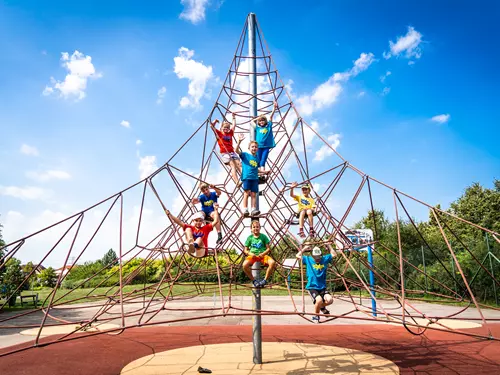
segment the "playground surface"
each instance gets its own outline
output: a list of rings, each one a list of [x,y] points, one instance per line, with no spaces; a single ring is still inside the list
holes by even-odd
[[[263,366],[257,366],[252,364],[252,317],[248,315],[232,315],[251,307],[251,296],[232,297],[230,315],[184,321],[195,316],[221,314],[220,298],[204,297],[168,302],[166,306],[173,310],[163,310],[155,321],[168,320],[173,322],[152,326],[132,328],[108,334],[104,333],[82,338],[77,334],[70,336],[76,339],[31,349],[35,333],[27,331],[25,325],[35,324],[41,317],[41,312],[23,317],[20,328],[0,330],[0,354],[20,348],[31,348],[0,358],[0,373],[17,374],[127,374],[134,375],[196,373],[198,366],[212,368],[214,374],[301,374],[348,373],[393,374],[396,368],[403,374],[425,373],[430,374],[489,374],[500,373],[500,342],[430,329],[419,336],[410,334],[403,326],[356,319],[369,317],[364,313],[350,314],[355,319],[337,319],[324,324],[315,325],[296,314],[263,316]],[[81,309],[53,309],[50,313],[61,319],[76,321],[91,318],[97,308],[82,304]],[[292,305],[289,296],[265,296],[262,309],[292,312]],[[453,314],[464,307],[413,302],[421,311],[441,316]],[[330,310],[332,315],[340,315],[353,309],[349,302],[336,300]],[[479,324],[476,309],[468,309],[459,316],[462,321]],[[44,331],[40,343],[51,341],[64,333]],[[485,334],[485,327],[461,329],[466,334]],[[487,323],[494,337],[500,336],[500,323]],[[493,310],[482,310],[488,319],[500,319],[500,312]],[[312,313],[312,305],[307,297],[305,301],[306,312]],[[395,301],[382,301],[388,309],[397,305]],[[137,318],[129,317],[125,323],[130,326],[137,322]],[[209,345],[237,343],[237,346],[222,347]],[[302,310],[302,298],[296,298],[297,309]],[[115,314],[116,319],[105,323],[117,326],[120,321]],[[194,311],[182,311],[196,308],[210,310]],[[269,347],[272,342],[279,346]]]

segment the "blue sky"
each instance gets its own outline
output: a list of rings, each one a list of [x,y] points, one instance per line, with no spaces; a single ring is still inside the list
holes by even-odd
[[[0,213],[7,242],[77,211],[133,183],[165,162],[207,116],[229,67],[247,14],[255,11],[283,81],[292,82],[292,94],[297,103],[311,102],[316,90],[338,73],[349,72],[363,53],[371,61],[341,83],[341,91],[322,98],[312,110],[298,104],[306,121],[316,123],[321,134],[338,137],[337,151],[362,171],[433,205],[439,203],[445,207],[475,180],[490,187],[494,178],[500,178],[500,152],[498,148],[498,95],[497,52],[499,4],[491,1],[426,1],[412,2],[318,1],[314,2],[210,0],[148,2],[88,1],[83,3],[23,1],[0,1],[0,154]],[[65,82],[71,65],[79,73]],[[417,218],[426,219],[426,211],[415,211]],[[328,160],[323,160],[318,170],[329,167]],[[195,86],[191,94],[187,91],[190,81]]]

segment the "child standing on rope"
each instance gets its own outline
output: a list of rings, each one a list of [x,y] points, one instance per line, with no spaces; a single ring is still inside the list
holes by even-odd
[[[307,215],[310,229],[309,233],[310,237],[315,235],[313,218],[316,214],[315,210],[316,206],[315,200],[310,195],[311,190],[310,185],[306,184],[302,186],[302,195],[294,195],[294,188],[299,185],[295,182],[291,183],[290,195],[294,200],[298,202],[299,231],[298,235],[303,238],[306,237],[303,228],[306,214]]]
[[[241,165],[240,160],[238,156],[235,152],[233,146],[233,137],[236,126],[236,115],[232,112],[232,125],[227,121],[223,121],[221,126],[221,130],[216,129],[215,125],[220,121],[216,120],[210,124],[216,136],[217,141],[220,149],[221,157],[223,163],[230,166],[231,170],[231,175],[234,182],[238,185],[239,181],[238,174],[241,174]]]
[[[254,287],[261,288],[265,286],[270,278],[275,268],[276,263],[272,257],[268,255],[271,250],[269,245],[270,241],[268,237],[264,234],[260,233],[260,224],[258,220],[252,220],[251,227],[252,234],[246,239],[244,253],[246,258],[243,264],[243,269],[245,273],[253,283]],[[260,262],[262,266],[268,266],[265,277],[264,279],[260,281],[255,279],[252,274],[252,265],[256,262]]]
[[[260,116],[256,118],[251,122],[251,126],[254,128],[255,134],[255,140],[258,145],[258,150],[259,172],[262,173],[267,173],[265,169],[265,165],[267,161],[270,149],[275,147],[275,142],[273,133],[272,122],[274,114],[278,107],[277,102],[274,102],[274,107],[271,113],[269,122],[266,116]]]
[[[330,254],[324,255],[319,247],[314,247],[312,250],[312,256],[302,256],[303,252],[310,250],[310,246],[306,246],[302,251],[297,254],[297,257],[302,259],[303,264],[306,266],[306,271],[307,281],[306,288],[311,296],[315,307],[315,314],[323,313],[327,315],[331,313],[325,307],[333,303],[333,299],[326,287],[326,277],[328,265],[333,259],[333,257],[336,253],[332,246]],[[320,319],[319,315],[312,316],[313,323],[319,323]]]
[[[196,204],[201,203],[201,208],[205,215],[205,221],[214,221],[213,225],[216,229],[218,234],[217,243],[218,244],[222,241],[222,237],[220,219],[216,224],[215,220],[214,222],[216,213],[214,206],[221,194],[221,190],[212,185],[205,183],[200,183],[200,190],[202,194],[197,198],[192,198],[192,204]],[[215,189],[211,192],[210,188]]]
[[[252,207],[251,216],[256,216],[260,214],[260,212],[256,207],[256,197],[259,191],[258,182],[259,184],[258,175],[258,160],[257,156],[258,146],[256,141],[250,142],[249,147],[250,153],[242,152],[240,148],[240,145],[245,136],[240,134],[236,147],[236,151],[240,156],[242,163],[242,172],[241,179],[243,183],[244,196],[243,197],[243,213],[245,217],[249,217],[248,204],[248,198],[251,197],[251,205]]]
[[[175,216],[171,214],[169,210],[164,210],[168,218],[174,223],[181,227],[184,231],[186,240],[188,247],[188,253],[193,256],[198,257],[204,257],[208,255],[208,235],[219,222],[218,203],[213,204],[215,214],[214,215],[214,220],[213,224],[204,224],[205,216],[205,212],[198,212],[193,215],[191,219],[191,224],[187,224]]]

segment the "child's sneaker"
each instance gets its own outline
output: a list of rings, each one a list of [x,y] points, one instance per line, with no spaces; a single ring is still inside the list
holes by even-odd
[[[298,236],[302,238],[305,238],[306,236],[304,232],[303,228],[300,228],[298,232]]]
[[[324,306],[322,309],[321,307],[321,312],[326,315],[329,315],[330,314],[329,310],[327,310]]]
[[[316,324],[320,323],[320,317],[318,316],[313,316],[312,318],[312,322]]]
[[[245,209],[243,213],[244,218],[245,217],[248,217],[249,215],[249,210],[247,209]]]
[[[221,231],[220,233],[219,231],[218,236],[216,243],[219,244],[221,243],[223,239]]]
[[[254,287],[256,288],[260,288],[260,285],[259,280],[255,279],[254,278],[253,283],[252,281]]]
[[[256,209],[253,209],[251,213],[251,216],[256,216],[260,214],[260,211]]]
[[[266,283],[267,285],[267,281],[268,280],[264,279],[260,281],[259,286],[261,288],[265,287]]]
[[[310,229],[309,234],[309,236],[314,237],[316,234],[314,230],[315,229]]]

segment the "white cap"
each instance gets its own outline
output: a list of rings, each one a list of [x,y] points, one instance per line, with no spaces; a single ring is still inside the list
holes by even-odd
[[[200,211],[198,212],[197,212],[191,217],[191,221],[195,220],[196,219],[204,219],[205,217],[205,216],[204,212]]]
[[[318,247],[314,247],[312,250],[312,255],[313,257],[317,256],[321,256],[322,254],[322,252],[320,248]]]

